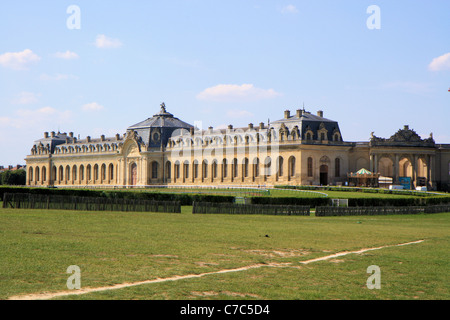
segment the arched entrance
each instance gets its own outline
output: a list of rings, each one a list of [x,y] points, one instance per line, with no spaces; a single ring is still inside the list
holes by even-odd
[[[131,186],[135,186],[137,183],[137,165],[136,163],[132,163],[130,167],[130,184]]]
[[[320,168],[320,185],[328,185],[328,166],[326,165],[321,165]]]

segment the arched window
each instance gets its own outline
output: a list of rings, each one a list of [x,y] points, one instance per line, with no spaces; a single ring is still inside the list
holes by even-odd
[[[232,166],[233,176],[234,178],[238,177],[238,160],[235,158],[234,157]]]
[[[61,165],[59,168],[58,176],[59,174],[59,181],[62,182],[64,177],[64,169]]]
[[[114,178],[114,166],[113,164],[109,164],[108,173],[108,177],[109,181],[112,181]]]
[[[70,166],[67,165],[66,168],[65,176],[65,180],[67,183],[70,179]]]
[[[259,169],[260,163],[259,158],[255,158],[253,161],[253,175],[254,177],[258,177],[259,175]]]
[[[84,181],[85,177],[84,179],[84,166],[82,165],[80,165],[79,172],[80,181]]]
[[[296,160],[294,156],[293,156],[289,158],[289,176],[291,177],[295,176],[295,168]]]
[[[99,178],[99,168],[97,164],[95,164],[94,167],[94,181],[97,181]]]
[[[264,161],[264,175],[267,176],[271,176],[272,172],[271,168],[272,166],[272,161],[270,157],[266,157],[266,159]]]
[[[335,177],[340,177],[341,173],[340,175],[340,158],[336,158],[335,161]]]
[[[47,172],[46,167],[42,167],[42,180],[43,182],[47,181]]]
[[[228,166],[227,159],[223,159],[223,168],[222,166],[223,177],[226,178],[228,174]]]
[[[53,176],[50,178],[54,181],[58,180],[57,179],[57,170],[56,166],[52,166],[52,168],[51,175]]]
[[[174,175],[175,179],[179,179],[180,177],[180,163],[178,161],[175,163],[174,170]]]
[[[189,177],[189,162],[187,161],[185,161],[183,165],[183,174],[185,179],[188,179]]]
[[[87,180],[90,181],[92,180],[92,168],[90,164],[89,164],[86,169]]]
[[[202,176],[203,178],[207,178],[208,176],[208,164],[206,160],[204,160],[202,164]]]
[[[198,162],[197,160],[194,160],[193,165],[193,178],[196,179],[198,178],[198,165],[199,167]]]
[[[281,157],[278,157],[278,174],[280,177],[283,176],[283,164],[284,160],[283,157],[279,156]]]
[[[154,161],[153,161],[151,165],[151,173],[152,171],[151,175],[152,179],[157,179],[158,177],[158,162]]]
[[[105,181],[106,179],[106,165],[104,164],[102,164],[101,169],[101,181]]]
[[[35,172],[35,181],[38,182],[40,181],[40,168],[38,167],[36,167]]]
[[[169,161],[166,162],[165,174],[167,179],[171,179],[171,162]]]
[[[307,176],[309,177],[313,177],[313,161],[312,157],[309,157],[307,160]]]
[[[248,158],[245,158],[244,161],[244,177],[248,177],[249,175],[249,162]]]
[[[77,167],[75,164],[72,168],[72,179],[74,183],[77,179]]]
[[[217,178],[217,160],[214,160],[212,164],[212,176],[213,178]]]

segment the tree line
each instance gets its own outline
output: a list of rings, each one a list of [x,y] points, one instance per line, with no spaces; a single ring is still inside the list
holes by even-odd
[[[26,171],[23,169],[13,170],[8,170],[1,172],[0,173],[0,185],[26,185]]]

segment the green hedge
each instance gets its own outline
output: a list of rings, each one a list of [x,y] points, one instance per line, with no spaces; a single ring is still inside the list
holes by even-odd
[[[136,199],[162,201],[179,201],[181,205],[192,205],[194,201],[216,203],[220,202],[227,203],[233,203],[236,197],[232,196],[210,195],[200,194],[167,193],[150,192],[146,192],[140,188],[139,192],[135,192],[127,190],[120,191],[114,190],[100,190],[78,189],[40,188],[18,187],[8,187],[0,186],[0,199],[3,199],[4,193],[26,193],[46,195],[61,195],[68,196],[91,197],[104,197],[114,199]]]
[[[421,206],[445,204],[450,203],[450,196],[435,196],[437,197],[417,198],[410,197],[400,198],[348,198],[348,205],[351,207],[365,207],[388,206]],[[331,198],[308,198],[286,197],[254,197],[250,199],[252,204],[284,205],[308,205],[312,207],[323,206],[331,206]]]
[[[301,190],[324,191],[329,191],[352,192],[371,193],[388,194],[392,194],[410,196],[428,197],[432,197],[436,195],[414,190],[393,190],[378,188],[371,188],[349,187],[323,186],[292,186],[288,185],[286,186],[275,186],[274,188],[286,189]]]

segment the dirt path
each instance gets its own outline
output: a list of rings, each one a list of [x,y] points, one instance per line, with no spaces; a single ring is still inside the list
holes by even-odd
[[[198,278],[210,275],[221,274],[236,272],[246,271],[251,269],[255,269],[263,267],[287,267],[291,264],[281,263],[278,264],[274,263],[268,264],[258,264],[231,269],[226,269],[217,271],[198,274],[193,274],[181,276],[175,276],[167,278],[160,278],[131,283],[124,283],[111,286],[92,288],[88,288],[76,290],[56,292],[52,293],[44,293],[16,296],[12,296],[7,300],[43,300],[72,295],[80,295],[89,293],[120,289],[148,284],[172,281],[176,281],[185,279]],[[422,243],[425,240],[420,240],[411,242],[394,245],[390,245],[372,248],[366,248],[355,251],[348,251],[299,262],[303,264],[307,264],[331,259],[351,254],[360,254],[368,251],[379,250],[385,248],[402,246]]]

